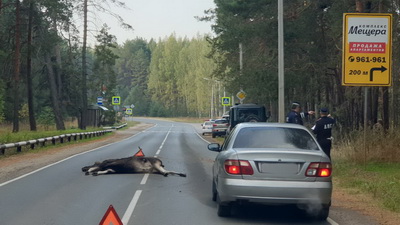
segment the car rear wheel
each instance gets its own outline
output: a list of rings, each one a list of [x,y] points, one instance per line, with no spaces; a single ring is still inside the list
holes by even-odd
[[[217,215],[220,217],[229,217],[231,214],[231,207],[232,209],[231,205],[227,204],[222,204],[219,198],[218,193],[217,194],[217,203],[218,201],[217,208]]]
[[[329,209],[330,207],[328,206],[326,207],[322,207],[324,208],[320,209],[316,217],[316,220],[320,221],[324,221],[328,218],[329,214]]]
[[[217,200],[217,194],[216,185],[214,181],[212,183],[212,200],[215,201]]]
[[[212,138],[215,138],[216,136],[216,134],[212,133]]]

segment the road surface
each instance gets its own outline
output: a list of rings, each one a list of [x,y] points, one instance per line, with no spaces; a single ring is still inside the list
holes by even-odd
[[[99,224],[110,205],[113,206],[124,225],[155,225],[159,224],[172,225],[201,225],[212,224],[216,225],[233,224],[261,224],[265,225],[282,224],[300,225],[304,224],[356,224],[371,225],[376,224],[366,217],[347,210],[331,208],[330,218],[323,222],[316,222],[304,217],[303,213],[295,209],[284,207],[239,207],[235,209],[235,215],[230,218],[222,218],[217,216],[216,209],[216,203],[211,200],[211,169],[216,153],[207,150],[208,142],[201,137],[201,127],[196,125],[158,120],[134,119],[141,122],[154,123],[154,126],[122,141],[107,145],[66,159],[9,182],[0,184],[0,225],[42,225]],[[80,168],[102,160],[132,156],[138,149],[139,145],[143,150],[146,156],[158,156],[163,162],[166,169],[186,173],[188,177],[170,176],[166,177],[156,174],[119,174],[95,176],[85,176]]]

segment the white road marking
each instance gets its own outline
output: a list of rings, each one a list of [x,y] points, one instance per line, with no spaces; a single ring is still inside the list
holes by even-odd
[[[121,221],[124,224],[128,224],[131,216],[132,216],[134,210],[142,192],[142,190],[137,190],[134,195],[126,211],[125,212],[123,217]],[[171,132],[171,130],[174,126],[172,125],[168,131],[164,139],[154,157],[157,157],[161,151],[168,137]],[[148,179],[149,175],[150,174],[145,174],[140,183],[141,185],[145,185]]]
[[[197,136],[205,142],[209,144],[211,143],[205,139],[196,131],[194,127],[193,128],[195,132],[196,135],[197,133]]]
[[[163,147],[168,137],[171,132],[171,130],[174,126],[172,125],[168,131],[164,139],[156,153],[154,157],[156,157],[160,154],[161,150]]]
[[[335,221],[328,217],[327,220],[327,222],[331,224],[332,225],[339,225],[339,224],[335,222]]]
[[[139,183],[142,185],[146,184],[147,180],[149,176],[149,174],[145,174],[144,177],[143,177],[141,182]]]
[[[124,224],[128,224],[129,220],[132,215],[137,203],[142,192],[142,190],[137,190],[134,195],[126,211],[121,220],[122,223]]]

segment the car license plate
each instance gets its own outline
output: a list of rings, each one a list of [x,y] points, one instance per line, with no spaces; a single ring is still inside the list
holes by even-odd
[[[261,173],[278,174],[296,174],[298,173],[300,169],[300,165],[297,163],[261,163],[260,171]]]

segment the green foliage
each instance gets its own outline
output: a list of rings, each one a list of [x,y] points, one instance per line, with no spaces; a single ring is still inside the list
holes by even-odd
[[[19,111],[19,116],[22,121],[27,120],[29,118],[28,105],[26,104],[24,104]]]
[[[0,123],[2,123],[4,121],[5,117],[4,118],[5,104],[4,95],[5,89],[3,83],[3,82],[0,78]],[[1,55],[0,57],[1,59]]]
[[[157,102],[153,102],[155,103],[151,104],[149,111],[149,116],[154,117],[165,117],[169,114],[166,111],[165,107],[164,107],[160,104]]]
[[[37,122],[45,127],[45,130],[48,130],[50,126],[55,124],[55,120],[53,110],[51,107],[44,107],[40,113],[39,114],[37,120]]]
[[[110,99],[117,94],[115,91],[117,83],[116,82],[116,75],[115,71],[114,66],[118,57],[113,51],[117,46],[115,36],[108,33],[109,28],[105,24],[96,37],[98,44],[95,46],[93,68],[93,73],[87,78],[90,80],[90,84],[88,84],[89,90],[90,88],[88,99],[95,99],[99,96],[102,96],[106,99]]]
[[[358,129],[363,120],[362,113],[363,98],[360,88],[344,87],[341,84],[343,13],[355,12],[355,1],[312,1],[295,0],[284,2],[285,90],[285,105],[288,107],[292,101],[299,101],[305,106],[305,110],[317,110],[323,104],[330,107],[334,115],[341,120],[337,122],[350,130]],[[278,75],[277,60],[277,1],[267,0],[269,1],[215,0],[216,9],[209,12],[205,20],[212,18],[216,21],[213,30],[217,35],[209,39],[212,46],[211,56],[218,66],[214,74],[218,79],[224,81],[229,91],[233,93],[241,88],[247,93],[245,102],[257,102],[268,106],[272,112],[277,112],[277,79]],[[373,12],[389,13],[398,12],[399,6],[392,1],[386,0],[384,1],[360,1],[364,6],[366,12]],[[378,106],[371,106],[369,110],[376,113],[368,119],[375,123],[379,114],[388,113],[382,109],[377,114]],[[239,63],[239,42],[243,47],[243,68],[240,72]],[[394,13],[394,23],[398,25],[398,13]],[[399,100],[396,88],[393,102]],[[395,113],[390,116],[400,121],[399,116]],[[396,44],[394,52],[400,51]],[[399,70],[398,65],[393,64],[397,71]],[[273,119],[277,119],[277,115],[272,114]],[[376,98],[383,98],[377,94],[375,94]],[[394,44],[398,37],[394,36]]]
[[[147,42],[142,39],[128,40],[114,52],[120,57],[116,61],[116,65],[115,67],[117,75],[118,91],[122,99],[125,106],[135,105],[134,111],[134,115],[148,115],[150,102],[150,98],[147,92],[147,88],[149,72],[149,67],[151,59],[151,52],[147,43]]]
[[[101,124],[107,126],[112,126],[116,124],[117,122],[116,112],[114,110],[104,111],[105,119],[104,124]]]
[[[151,111],[152,114],[157,111],[159,106],[164,107],[163,113],[167,113],[167,116],[197,116],[206,115],[209,110],[209,100],[211,96],[211,86],[215,85],[216,81],[210,83],[205,79],[212,80],[211,76],[215,68],[214,62],[206,57],[210,50],[208,43],[202,38],[189,40],[176,38],[172,35],[168,39],[158,42],[153,49],[148,86],[149,91],[153,103],[159,103]],[[218,99],[215,104],[218,105]]]
[[[148,100],[148,99],[145,93],[140,86],[139,87],[138,85],[131,88],[129,94],[124,102],[129,106],[133,104],[135,106],[133,109],[133,116],[143,115],[147,115],[148,113],[149,107],[151,104]]]

